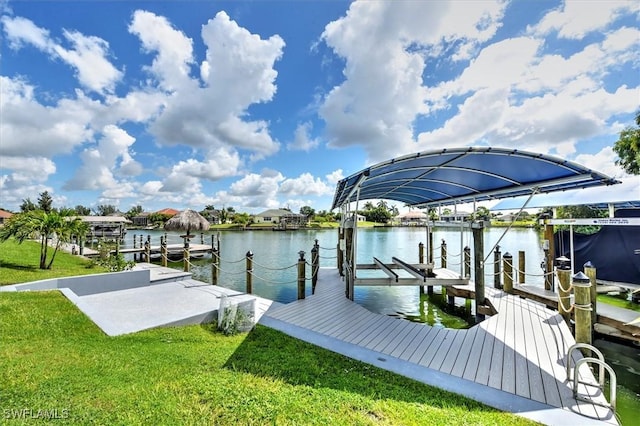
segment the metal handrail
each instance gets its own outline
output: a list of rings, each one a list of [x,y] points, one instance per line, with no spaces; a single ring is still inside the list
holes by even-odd
[[[589,363],[598,364],[602,370],[602,368],[606,369],[609,373],[610,377],[610,387],[609,404],[604,404],[587,397],[578,394],[577,388],[579,381],[578,378],[578,374],[574,373],[573,386],[573,394],[575,399],[610,408],[615,414],[616,406],[616,394],[617,380],[615,372],[610,366],[600,359],[587,357],[589,358],[583,358],[578,361],[575,366],[576,371],[582,364]],[[584,384],[588,384],[589,383],[579,382]]]
[[[603,353],[590,344],[584,343],[576,343],[570,347],[568,351],[566,368],[567,380],[572,381],[573,385],[573,395],[575,399],[610,408],[615,413],[616,408],[617,390],[617,378],[614,370],[605,362]],[[604,392],[605,374],[605,370],[609,373],[610,379],[610,387],[609,404],[605,404],[591,399],[591,398],[578,394],[578,384],[580,384],[597,387]],[[598,384],[579,380],[578,370],[584,363],[589,364],[598,364]],[[577,361],[573,369],[573,376],[571,373],[571,365],[572,355],[575,350],[582,348],[587,349],[596,354],[597,358],[591,357],[586,357]]]

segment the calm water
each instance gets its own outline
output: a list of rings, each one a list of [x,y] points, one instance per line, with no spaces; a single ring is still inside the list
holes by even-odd
[[[253,284],[254,293],[260,296],[285,303],[295,300],[297,296],[297,272],[296,265],[299,251],[305,251],[305,258],[310,262],[311,256],[310,251],[316,238],[320,246],[320,267],[336,267],[337,230],[315,230],[309,231],[275,232],[271,231],[225,231],[220,233],[221,259],[219,281],[220,285],[242,291],[246,290],[245,271],[245,255],[250,250],[253,254],[254,279]],[[355,291],[356,302],[375,312],[399,317],[440,327],[463,328],[469,325],[458,316],[472,310],[471,303],[463,304],[457,308],[457,317],[446,312],[437,304],[442,300],[438,295],[421,297],[418,287],[357,287]],[[357,263],[371,263],[374,256],[388,264],[394,255],[408,262],[418,262],[418,243],[426,243],[426,228],[377,228],[357,230]],[[640,415],[640,348],[620,345],[602,340],[594,342],[603,352],[608,363],[612,365],[618,377],[618,410],[624,424],[633,424],[630,419],[637,419]],[[517,265],[518,251],[526,251],[526,273],[541,275],[540,263],[543,259],[542,242],[538,233],[531,229],[511,229],[500,242],[501,253],[510,252],[514,258],[514,265]],[[434,233],[434,254],[436,266],[440,265],[440,247],[442,238],[446,241],[448,250],[448,268],[459,272],[462,247],[473,245],[471,233],[452,229],[436,229]],[[210,258],[194,261],[193,271],[195,278],[207,282],[211,281]],[[485,253],[489,252],[505,231],[500,228],[490,228],[485,231]],[[159,238],[165,232],[155,231],[131,231],[127,233],[125,247],[131,247],[134,233],[152,236],[152,245],[159,245]],[[493,255],[487,260],[485,282],[488,287],[493,285]],[[543,287],[543,277],[527,277],[527,283]],[[178,233],[168,233],[168,244],[182,243]],[[205,244],[211,244],[211,233],[204,233]],[[372,272],[362,271],[357,274],[363,277]],[[191,243],[201,243],[199,234]],[[312,293],[308,282],[307,294]],[[306,274],[310,277],[310,266]]]

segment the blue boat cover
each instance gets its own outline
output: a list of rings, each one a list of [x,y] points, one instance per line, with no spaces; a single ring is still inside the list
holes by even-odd
[[[406,205],[423,208],[477,201],[491,200],[531,194],[534,189],[539,193],[543,193],[619,183],[614,179],[571,162],[547,155],[509,149],[485,147],[477,147],[421,152],[400,157],[374,165],[338,181],[331,210],[356,200],[383,199],[402,202]]]

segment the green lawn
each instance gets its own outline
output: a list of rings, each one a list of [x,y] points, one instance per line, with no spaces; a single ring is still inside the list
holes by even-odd
[[[39,269],[40,243],[32,241],[26,241],[19,245],[15,240],[11,239],[0,244],[0,285],[5,285],[66,276],[84,275],[105,272],[104,268],[93,266],[91,261],[59,251],[50,270]],[[49,248],[49,256],[53,255],[53,248]]]
[[[107,337],[57,291],[0,294],[0,409],[5,417],[17,410],[28,409],[32,415],[40,410],[57,411],[57,415],[67,417],[66,424],[201,424],[205,425],[272,424],[366,425],[371,424],[404,425],[452,424],[533,424],[524,419],[497,411],[470,400],[442,391],[318,348],[262,326],[248,334],[225,336],[202,326],[192,326],[157,329],[119,337]]]

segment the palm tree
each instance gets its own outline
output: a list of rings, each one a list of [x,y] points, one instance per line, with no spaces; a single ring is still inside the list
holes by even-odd
[[[4,227],[0,229],[0,241],[5,241],[13,236],[20,244],[28,239],[39,239],[41,247],[40,252],[40,260],[39,265],[40,269],[50,269],[53,263],[56,254],[63,243],[69,242],[73,234],[82,235],[82,232],[86,232],[86,224],[82,223],[80,219],[71,216],[72,210],[64,210],[60,212],[54,210],[47,212],[40,210],[33,210],[14,215],[6,222]],[[49,241],[54,235],[57,239],[53,254],[48,263],[48,257]]]

